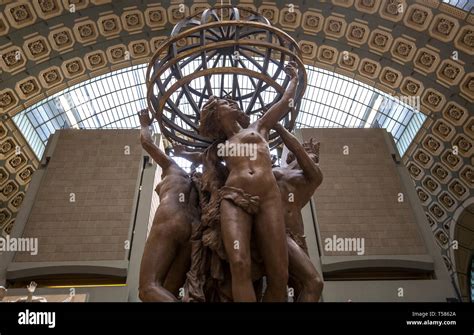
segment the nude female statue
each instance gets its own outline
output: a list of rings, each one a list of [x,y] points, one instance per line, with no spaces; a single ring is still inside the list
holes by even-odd
[[[169,157],[155,145],[152,139],[149,127],[151,120],[147,109],[138,112],[141,126],[141,142],[143,147],[151,157],[162,169],[162,179],[156,189],[160,199],[160,203],[155,215],[151,230],[146,242],[141,264],[139,286],[139,296],[142,301],[153,301],[157,302],[176,301],[178,293],[184,282],[190,265],[191,249],[189,241],[191,234],[192,226],[199,223],[198,197],[190,176]]]
[[[273,172],[280,190],[287,234],[289,265],[289,277],[294,280],[295,296],[295,301],[302,302],[315,302],[319,301],[323,287],[323,280],[309,258],[304,237],[304,229],[301,211],[322,181],[322,174],[317,164],[319,160],[319,143],[315,143],[313,139],[303,145],[289,132],[281,125],[277,123],[274,128],[280,135],[284,143],[290,151],[287,157],[287,166],[273,168]],[[212,160],[203,159],[203,154],[191,151],[182,145],[174,145],[174,151],[175,155],[185,158],[197,166],[203,164],[203,171],[211,171],[217,157]],[[222,183],[212,188],[212,195],[216,194],[215,190],[223,185]],[[214,181],[221,180],[223,178],[210,178]]]
[[[319,152],[318,145],[312,138],[309,143],[300,144],[298,140],[281,125],[277,124],[274,128],[282,138],[283,142],[290,151],[287,157],[287,166],[274,168],[273,172],[277,181],[281,195],[285,223],[289,236],[287,237],[288,245],[290,278],[295,280],[299,286],[295,301],[302,302],[315,302],[319,301],[323,287],[322,279],[308,256],[307,247],[304,238],[304,228],[301,210],[306,205],[313,195],[316,189],[322,182],[323,176],[317,164],[319,160]]]
[[[239,121],[247,115],[224,99],[211,98],[202,109],[200,123],[200,134],[214,140],[227,139],[228,144],[235,147],[252,144],[256,146],[256,157],[229,155],[222,157],[230,174],[220,191],[221,199],[220,211],[222,236],[230,267],[232,278],[232,293],[234,301],[256,301],[256,296],[251,277],[251,254],[250,241],[252,232],[263,261],[268,284],[263,301],[285,301],[288,278],[288,252],[280,192],[272,171],[272,163],[267,140],[270,129],[287,113],[295,94],[297,83],[297,68],[291,63],[284,69],[291,79],[288,87],[280,100],[259,119],[244,129]]]

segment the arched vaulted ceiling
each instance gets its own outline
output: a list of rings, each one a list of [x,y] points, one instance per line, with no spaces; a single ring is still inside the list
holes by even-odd
[[[284,30],[299,41],[306,63],[356,79],[395,96],[420,97],[421,111],[428,116],[421,130],[405,154],[403,160],[412,176],[420,199],[449,269],[453,266],[447,252],[452,238],[449,233],[453,215],[473,196],[474,172],[473,168],[474,118],[473,114],[474,92],[474,14],[435,0],[353,0],[303,1],[271,1],[235,0],[231,3],[246,6],[263,13],[274,25]],[[33,171],[37,168],[38,162],[11,118],[26,108],[57,92],[91,78],[122,68],[147,62],[161,41],[168,36],[173,25],[189,14],[209,6],[207,1],[161,1],[61,0],[34,0],[30,1],[3,1],[0,10],[0,118],[0,146],[2,157],[0,172],[1,201],[0,226],[4,234],[9,232]]]

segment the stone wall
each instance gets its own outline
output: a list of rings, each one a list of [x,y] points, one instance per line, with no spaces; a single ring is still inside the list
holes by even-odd
[[[401,255],[424,254],[426,250],[416,224],[414,214],[397,170],[397,164],[392,156],[392,149],[387,146],[385,130],[379,129],[302,129],[303,138],[307,140],[314,136],[320,143],[320,167],[324,176],[323,182],[316,192],[314,197],[323,255],[335,256],[357,255],[356,251],[329,251],[324,248],[324,241],[328,238],[364,238],[365,255]]]
[[[27,252],[17,252],[13,262],[44,262],[125,260],[128,256],[126,245],[135,213],[135,201],[141,170],[140,166],[142,151],[139,141],[139,132],[135,130],[61,130],[59,134],[53,153],[45,169],[45,173],[24,230],[23,237],[38,237],[38,255],[32,255]]]

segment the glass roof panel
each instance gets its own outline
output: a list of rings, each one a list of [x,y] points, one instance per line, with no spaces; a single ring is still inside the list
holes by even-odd
[[[442,0],[442,2],[447,3],[451,5],[469,12],[470,11],[474,9],[474,0]]]
[[[99,76],[66,89],[26,109],[17,115],[13,119],[38,157],[42,156],[48,138],[55,130],[65,128],[90,129],[111,128],[122,129],[139,128],[136,112],[146,107],[146,87],[145,82],[146,64],[141,64]],[[407,149],[426,117],[401,101],[366,84],[327,70],[306,66],[308,74],[308,87],[302,102],[296,124],[296,128],[327,127],[376,127],[385,128],[392,134],[401,154]],[[241,92],[253,90],[252,81],[238,79]],[[183,111],[191,110],[191,106],[183,101],[180,105]],[[265,100],[273,99],[275,92],[263,96]],[[205,81],[196,81],[196,87],[202,87]],[[156,122],[152,125],[155,132],[159,132]],[[229,88],[233,81],[230,80],[223,85]],[[214,84],[220,86],[220,80],[216,80]]]

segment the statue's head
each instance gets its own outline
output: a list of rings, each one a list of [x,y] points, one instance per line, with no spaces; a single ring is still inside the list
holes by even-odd
[[[210,98],[202,108],[201,112],[200,121],[199,133],[203,136],[207,137],[213,140],[222,139],[226,137],[222,129],[224,124],[237,122],[244,128],[248,127],[250,123],[250,117],[240,109],[236,101],[228,98],[219,98],[212,96]]]
[[[315,140],[317,139],[311,138],[309,142],[304,142],[302,145],[308,155],[313,161],[316,164],[320,163],[319,162],[319,155],[320,143]],[[293,167],[297,166],[297,163],[295,155],[290,151],[287,156],[286,162],[289,166],[292,162],[293,163]]]

